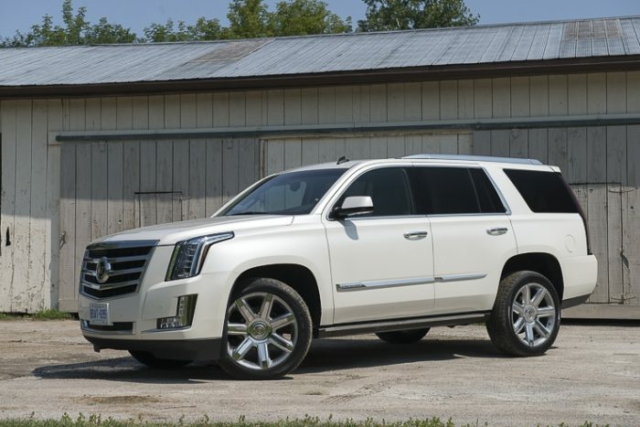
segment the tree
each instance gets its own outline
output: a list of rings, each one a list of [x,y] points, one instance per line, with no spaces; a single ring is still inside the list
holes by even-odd
[[[385,31],[443,27],[469,26],[477,24],[479,20],[479,15],[474,15],[466,6],[463,0],[363,0],[367,6],[366,19],[358,21],[358,31]]]
[[[118,24],[110,24],[106,18],[101,18],[98,24],[92,25],[86,19],[86,7],[80,7],[74,15],[72,0],[64,0],[62,7],[63,26],[53,24],[53,18],[48,14],[43,17],[42,24],[32,26],[30,31],[24,34],[18,31],[12,38],[5,39],[0,46],[11,47],[19,47],[65,45],[74,45],[108,43],[130,43],[136,40],[136,34]]]
[[[267,37],[271,35],[268,28],[270,17],[267,7],[262,0],[233,0],[229,5],[229,11],[227,15],[230,25],[228,31],[228,36],[235,39]]]
[[[351,32],[351,17],[343,20],[337,15],[328,10],[326,2],[315,0],[293,0],[291,1],[281,1],[276,6],[276,11],[270,15],[269,29],[273,35],[284,36],[337,33],[342,33]]]
[[[179,21],[176,28],[174,30],[174,23],[170,18],[165,25],[159,24],[152,24],[144,29],[144,32],[146,37],[145,41],[154,42],[174,42],[200,40],[217,40],[223,38],[223,35],[226,30],[222,27],[217,19],[208,20],[202,17],[197,20],[196,25],[186,25],[183,21]]]

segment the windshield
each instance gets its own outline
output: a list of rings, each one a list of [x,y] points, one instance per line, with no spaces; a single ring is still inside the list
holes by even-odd
[[[336,169],[314,170],[285,173],[273,177],[263,182],[220,214],[222,216],[266,214],[283,215],[294,215],[309,214],[327,191],[347,169],[337,168]]]

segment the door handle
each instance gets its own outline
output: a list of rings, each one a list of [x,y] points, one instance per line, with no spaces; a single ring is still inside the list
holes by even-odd
[[[497,228],[492,228],[487,230],[487,234],[491,235],[492,236],[498,236],[506,234],[508,232],[508,228],[504,227],[499,227]]]
[[[416,232],[412,232],[404,234],[404,238],[408,240],[418,240],[426,238],[428,236],[428,232],[424,231],[420,231]]]

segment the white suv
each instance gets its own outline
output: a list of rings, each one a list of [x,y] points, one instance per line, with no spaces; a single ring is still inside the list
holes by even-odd
[[[128,350],[138,361],[155,368],[179,367],[196,360],[216,360],[223,369],[236,378],[268,379],[280,377],[294,370],[306,356],[312,338],[374,332],[387,343],[404,344],[421,340],[431,327],[485,322],[491,339],[499,350],[514,356],[542,355],[553,343],[559,330],[561,309],[585,302],[595,287],[598,263],[589,250],[585,219],[579,204],[556,167],[544,166],[536,160],[424,155],[398,159],[347,161],[306,167],[269,176],[244,191],[210,218],[148,227],[105,237],[87,247],[80,280],[79,315],[84,336],[99,351],[106,348]]]

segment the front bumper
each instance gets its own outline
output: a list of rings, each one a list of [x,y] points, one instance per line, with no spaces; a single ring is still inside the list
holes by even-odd
[[[98,337],[94,335],[85,335],[86,339],[93,344],[95,352],[104,349],[109,349],[133,351],[143,351],[151,353],[157,358],[163,359],[180,360],[217,360],[221,358],[222,344],[222,339],[167,340],[160,341],[120,339]]]
[[[79,297],[79,316],[83,336],[93,344],[97,352],[103,349],[113,349],[135,351],[147,351],[159,358],[182,360],[219,360],[229,291],[225,286],[229,279],[225,274],[217,273],[203,274],[187,279],[165,282],[166,269],[173,247],[156,247],[150,261],[138,290],[132,293],[111,298],[95,299],[82,294]],[[191,326],[172,329],[158,329],[158,320],[177,316],[178,298],[194,294],[197,298]],[[94,303],[106,307],[107,321],[91,324],[91,308]]]

